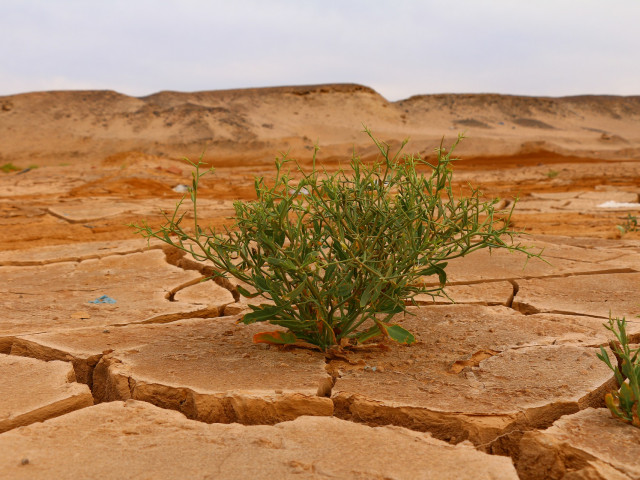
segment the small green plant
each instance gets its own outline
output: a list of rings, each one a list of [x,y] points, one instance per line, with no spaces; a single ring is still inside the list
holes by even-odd
[[[634,232],[638,231],[638,220],[636,216],[628,214],[625,221],[622,225],[617,225],[617,229],[619,230],[622,236],[628,232]]]
[[[287,329],[255,335],[255,342],[314,346],[324,351],[383,337],[407,344],[416,341],[411,333],[391,321],[396,314],[403,313],[417,294],[440,295],[447,278],[445,271],[448,261],[482,248],[506,248],[535,256],[520,245],[514,245],[509,223],[512,210],[498,213],[493,206],[499,201],[482,202],[479,190],[472,189],[469,197],[454,199],[452,188],[452,153],[462,135],[448,152],[441,147],[437,151],[437,162],[433,165],[419,157],[400,155],[405,142],[396,154],[391,156],[389,146],[379,142],[365,129],[382,156],[372,164],[367,164],[354,154],[349,169],[331,173],[316,169],[317,146],[313,156],[313,168],[309,173],[297,162],[284,157],[276,160],[275,178],[272,182],[258,177],[255,182],[257,201],[235,202],[235,224],[221,233],[201,228],[198,222],[197,198],[199,179],[209,171],[200,172],[201,162],[197,162],[188,194],[192,203],[193,229],[183,226],[186,212],[179,212],[186,195],[178,204],[172,216],[165,215],[166,223],[156,231],[145,222],[133,226],[147,238],[156,238],[189,253],[198,261],[210,260],[223,276],[230,275],[250,286],[252,291],[238,286],[239,293],[248,298],[262,296],[273,304],[249,305],[253,311],[243,316],[243,323],[266,322]],[[433,287],[423,281],[428,275],[438,279]],[[503,240],[505,236],[511,239],[510,245]]]
[[[12,171],[17,171],[21,169],[10,162],[8,163],[3,164],[5,165],[0,166],[0,170],[5,173],[9,173]]]
[[[614,367],[611,362],[607,352],[602,346],[597,356],[613,371],[618,386],[618,390],[606,394],[605,399],[606,404],[614,417],[632,425],[640,428],[640,348],[632,349],[629,345],[629,341],[626,331],[626,318],[613,320],[610,316],[608,324],[603,325],[616,336],[617,341],[612,340],[609,344],[617,363]]]
[[[556,178],[559,174],[559,171],[551,170],[549,170],[546,174],[546,176],[550,179]]]

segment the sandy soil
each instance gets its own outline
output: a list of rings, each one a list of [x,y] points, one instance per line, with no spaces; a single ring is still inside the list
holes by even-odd
[[[633,299],[640,283],[640,234],[616,228],[640,211],[640,97],[595,96],[543,98],[490,95],[426,95],[391,103],[367,87],[351,84],[185,93],[163,92],[138,99],[108,91],[30,93],[0,98],[0,165],[12,164],[16,169],[0,175],[0,368],[5,401],[0,403],[0,460],[14,478],[45,478],[53,471],[70,478],[84,474],[70,462],[57,463],[52,458],[71,455],[76,439],[88,434],[77,426],[76,415],[99,430],[104,452],[124,444],[199,479],[222,467],[215,459],[199,471],[152,449],[160,435],[180,445],[187,432],[198,431],[192,452],[214,440],[221,423],[243,423],[232,431],[235,444],[219,445],[222,453],[242,447],[248,456],[264,455],[272,476],[314,478],[340,476],[418,478],[415,471],[375,463],[325,465],[306,450],[281,445],[282,431],[301,432],[307,415],[332,418],[313,427],[333,432],[376,425],[379,436],[420,443],[421,454],[447,457],[443,464],[426,462],[434,477],[469,461],[469,478],[640,478],[633,461],[634,432],[614,448],[605,442],[599,446],[563,434],[565,426],[594,419],[593,433],[615,443],[620,425],[600,412],[612,375],[595,357],[596,346],[607,343],[602,323],[610,312],[632,318],[640,313]],[[417,346],[336,359],[309,352],[265,350],[249,343],[253,330],[235,325],[247,303],[237,303],[223,285],[195,283],[205,268],[141,240],[127,224],[145,219],[156,225],[183,195],[173,189],[190,183],[191,168],[181,157],[201,158],[217,170],[201,182],[201,221],[217,227],[230,223],[234,201],[254,199],[254,176],[272,176],[274,157],[285,151],[309,167],[315,141],[321,144],[317,163],[331,171],[348,162],[354,149],[365,159],[375,159],[375,147],[361,131],[363,123],[394,149],[406,136],[411,138],[404,151],[434,158],[434,147],[451,144],[459,131],[466,133],[455,168],[455,189],[463,193],[470,183],[507,208],[517,199],[511,226],[530,235],[526,241],[544,249],[550,263],[523,264],[503,255],[477,255],[449,266],[449,293],[458,304],[422,302],[406,324],[419,338]],[[150,474],[138,460],[119,464],[124,470],[113,470],[111,456],[94,457],[96,478],[108,478],[124,471]],[[358,448],[368,450],[369,430],[358,430]],[[89,303],[104,293],[118,300],[115,304]],[[128,444],[128,428],[149,436]],[[275,456],[265,449],[276,442],[283,450]],[[640,326],[631,323],[632,339],[640,339]],[[116,423],[126,409],[129,426]],[[234,469],[252,465],[236,458]],[[302,446],[308,438],[290,433]],[[56,447],[56,431],[65,439]]]
[[[348,161],[354,148],[363,158],[373,158],[376,149],[361,131],[364,123],[380,138],[395,147],[407,136],[411,140],[404,150],[430,158],[442,139],[447,147],[461,131],[469,137],[460,145],[457,181],[462,185],[470,181],[492,197],[529,199],[535,193],[610,190],[635,192],[640,178],[640,97],[610,97],[598,96],[543,98],[490,95],[423,95],[390,103],[371,89],[351,84],[185,93],[163,92],[139,99],[108,91],[68,92],[41,92],[0,98],[0,151],[0,165],[11,163],[22,170],[37,165],[37,170],[0,176],[5,187],[0,195],[3,229],[0,248],[7,249],[70,242],[129,238],[132,232],[122,224],[140,216],[116,215],[88,227],[79,222],[69,225],[46,211],[52,204],[90,197],[99,203],[145,199],[175,200],[180,197],[170,189],[189,180],[190,168],[181,159],[185,156],[195,160],[204,152],[204,160],[218,168],[216,176],[205,182],[204,196],[221,201],[253,198],[253,176],[272,174],[274,157],[282,152],[309,164],[314,143],[320,143],[319,163],[330,169]],[[516,213],[513,224],[530,232],[612,237],[625,214],[602,210],[570,212],[550,210],[533,216]],[[31,221],[6,222],[23,210]],[[219,214],[210,221],[220,223]]]

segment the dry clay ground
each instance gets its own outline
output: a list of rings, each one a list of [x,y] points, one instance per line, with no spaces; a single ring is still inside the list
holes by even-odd
[[[627,317],[633,342],[640,342],[640,236],[631,232],[621,237],[616,228],[629,213],[640,213],[637,157],[620,155],[613,160],[536,153],[484,158],[456,166],[456,187],[472,182],[507,207],[520,194],[512,225],[531,233],[521,241],[540,249],[548,263],[500,251],[475,253],[449,264],[447,293],[455,301],[423,299],[397,322],[416,334],[417,343],[409,347],[391,344],[328,357],[316,351],[251,344],[251,336],[266,327],[237,325],[247,304],[222,284],[198,281],[208,267],[136,236],[125,224],[145,218],[159,224],[159,209],[170,210],[180,196],[171,189],[189,182],[189,168],[171,156],[149,153],[106,154],[103,160],[57,164],[0,175],[0,476],[4,478],[298,478],[640,479],[640,430],[615,421],[603,406],[603,394],[613,387],[612,374],[594,354],[609,338],[602,324],[610,314]],[[254,175],[272,173],[268,165],[220,164],[215,176],[203,179],[201,214],[204,223],[221,226],[232,213],[232,199],[250,199]],[[621,208],[601,207],[607,201],[631,204]]]

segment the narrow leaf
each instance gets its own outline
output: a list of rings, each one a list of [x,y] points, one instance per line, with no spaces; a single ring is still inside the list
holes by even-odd
[[[301,294],[304,289],[306,285],[304,282],[301,282],[295,289],[285,295],[294,303],[296,303],[297,297]]]
[[[439,279],[439,283],[442,285],[446,284],[447,277],[444,269],[446,268],[448,262],[443,262],[439,264],[433,264],[428,267],[420,272],[421,275],[426,276],[437,274]]]
[[[247,290],[241,286],[237,285],[239,286],[236,286],[237,291],[244,297],[247,298],[254,298],[260,295],[258,294],[260,293],[252,293]]]
[[[376,324],[374,326],[362,332],[355,336],[355,339],[360,343],[366,342],[368,340],[372,338],[374,338],[382,334],[382,333]]]
[[[361,297],[360,302],[360,307],[363,308],[367,305],[370,299],[376,285],[372,281],[367,287],[364,291]]]
[[[294,334],[290,332],[274,331],[269,332],[263,332],[253,335],[253,343],[262,343],[282,345],[288,345],[295,344],[298,340]]]
[[[282,268],[287,271],[292,272],[297,271],[296,266],[290,260],[286,259],[281,259],[273,257],[269,257],[265,260],[273,267]]]
[[[244,315],[242,319],[243,323],[247,324],[266,321],[276,316],[280,312],[281,308],[276,306],[268,305],[262,305],[257,307],[253,306],[250,307],[256,309],[252,312]]]
[[[399,343],[406,344],[411,344],[415,342],[415,338],[410,332],[396,324],[392,325],[387,325],[381,324],[386,331],[389,337],[395,341]]]

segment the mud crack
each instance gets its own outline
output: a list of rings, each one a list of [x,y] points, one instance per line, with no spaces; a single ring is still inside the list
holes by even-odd
[[[185,270],[197,271],[206,278],[209,278],[221,287],[229,291],[236,302],[240,301],[240,294],[235,285],[225,277],[221,271],[211,266],[204,265],[193,260],[186,258],[186,252],[173,247],[163,246],[162,248],[165,255],[165,260],[169,264]],[[177,288],[184,288],[188,285]]]

